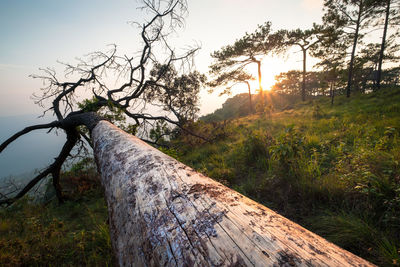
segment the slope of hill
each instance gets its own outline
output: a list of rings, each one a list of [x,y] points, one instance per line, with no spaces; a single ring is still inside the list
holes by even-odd
[[[242,93],[227,99],[220,109],[218,109],[212,113],[203,116],[199,119],[206,122],[216,122],[246,116],[252,113],[250,107],[249,95],[246,93]],[[279,111],[291,108],[294,103],[298,100],[298,96],[288,95],[272,92],[267,92],[264,94],[264,98],[265,106],[266,110],[275,111],[273,110]],[[256,110],[259,99],[259,95],[252,95],[252,101],[253,109]]]
[[[367,95],[355,95],[350,98],[338,97],[332,107],[328,98],[320,98],[302,103],[286,102],[280,107],[269,109],[264,113],[232,119],[223,126],[222,133],[215,142],[206,144],[192,137],[193,143],[184,138],[175,141],[175,149],[163,149],[168,153],[209,176],[224,183],[354,253],[382,266],[399,265],[400,233],[400,144],[399,140],[400,120],[400,89],[393,89]],[[107,209],[93,168],[82,162],[75,165],[70,171],[63,174],[63,187],[72,198],[63,205],[52,202],[45,204],[31,204],[23,200],[8,209],[0,210],[0,265],[4,266],[61,264],[72,265],[105,266],[113,264],[107,221]],[[201,122],[200,127],[214,127],[217,123],[206,124]]]
[[[354,95],[350,98],[337,97],[332,107],[328,97],[296,104],[282,111],[270,112],[234,119],[224,126],[224,138],[212,144],[178,143],[180,157],[187,164],[211,177],[220,181],[317,233],[346,249],[380,265],[398,265],[400,261],[400,142],[399,138],[400,122],[400,89],[387,89],[379,92],[365,95]]]

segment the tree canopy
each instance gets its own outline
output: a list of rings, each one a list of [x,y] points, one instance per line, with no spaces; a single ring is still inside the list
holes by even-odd
[[[262,59],[265,55],[279,51],[281,47],[282,36],[280,32],[272,33],[271,24],[270,22],[266,22],[265,24],[261,25],[252,33],[247,33],[241,38],[237,40],[231,45],[225,46],[211,54],[214,59],[214,63],[210,67],[210,73],[214,79],[210,84],[210,86],[215,87],[224,85],[230,82],[237,83],[237,77],[242,76],[243,77],[246,66],[250,64],[257,64],[258,72],[258,82],[260,95],[263,92],[261,66]]]

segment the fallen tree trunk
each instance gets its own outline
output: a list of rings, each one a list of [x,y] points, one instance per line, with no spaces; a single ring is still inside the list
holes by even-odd
[[[121,266],[256,266],[372,266],[372,264],[342,249],[263,206],[195,171],[106,121],[100,121],[92,132],[95,156],[105,191],[109,214],[111,239],[117,262]]]

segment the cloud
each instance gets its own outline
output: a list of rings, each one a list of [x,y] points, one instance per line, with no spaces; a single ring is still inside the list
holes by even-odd
[[[322,9],[323,4],[323,0],[302,0],[301,6],[305,9],[309,11],[320,10]]]

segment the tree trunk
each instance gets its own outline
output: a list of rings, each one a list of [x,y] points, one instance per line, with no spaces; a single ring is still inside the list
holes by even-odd
[[[359,33],[360,23],[362,12],[363,2],[364,1],[360,0],[359,7],[358,15],[357,20],[356,29],[354,37],[352,51],[351,56],[348,73],[348,78],[346,90],[346,96],[350,98],[351,86],[353,73],[353,69],[355,53],[358,39]]]
[[[109,213],[111,240],[117,262],[121,266],[299,266],[374,266],[368,262],[338,247],[263,206],[197,172],[118,128],[106,121],[100,121],[92,132],[95,156],[105,193]]]
[[[306,56],[307,50],[303,47],[302,46],[303,58],[303,64],[302,83],[302,101],[305,101],[306,99]]]
[[[261,65],[261,61],[259,60],[256,61],[258,68],[258,75],[259,87],[261,97],[263,95],[262,80]]]
[[[249,109],[250,113],[253,113],[253,108],[252,101],[251,90],[250,83],[247,81],[245,81],[248,87],[249,97]]]
[[[262,83],[261,63],[261,61],[259,60],[255,60],[254,58],[254,62],[256,62],[258,67],[258,72],[259,90],[259,98],[258,103],[256,109],[259,107],[261,112],[264,112],[264,107],[265,105],[263,92]]]
[[[382,39],[381,47],[379,57],[378,68],[376,85],[378,90],[380,89],[381,78],[382,70],[382,65],[384,54],[385,47],[385,43],[388,25],[390,10],[390,6],[391,0],[387,0],[386,13],[384,29]]]
[[[330,86],[330,90],[331,102],[331,106],[333,106],[334,102],[334,91],[333,86],[334,82],[331,82]]]

